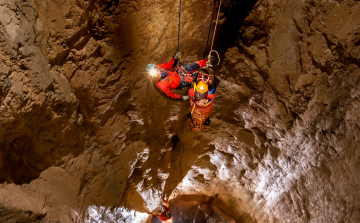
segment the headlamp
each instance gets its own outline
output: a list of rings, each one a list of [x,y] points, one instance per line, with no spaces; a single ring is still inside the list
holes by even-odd
[[[155,77],[157,73],[156,69],[151,69],[150,71],[150,75],[153,77]]]

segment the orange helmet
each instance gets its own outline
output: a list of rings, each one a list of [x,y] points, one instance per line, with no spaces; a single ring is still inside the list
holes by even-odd
[[[204,93],[208,91],[208,85],[206,84],[202,81],[198,82],[200,83],[194,85],[194,90],[198,92]]]

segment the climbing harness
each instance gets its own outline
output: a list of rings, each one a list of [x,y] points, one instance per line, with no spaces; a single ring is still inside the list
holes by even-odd
[[[178,74],[183,76],[187,77],[188,75],[184,68],[182,66],[178,66],[177,68]]]
[[[201,79],[206,85],[210,79],[210,76],[208,76],[207,80],[205,76],[204,78],[204,75],[202,75]],[[206,80],[205,81],[205,79],[206,79]]]
[[[220,82],[220,80],[216,77],[216,73],[212,68],[206,67],[208,68],[203,68],[199,70],[200,74],[201,74],[200,77],[198,75],[198,80],[200,80],[207,84],[210,81],[209,89],[211,89],[209,93],[211,95],[213,93],[215,93],[215,91],[218,86]],[[207,70],[207,72],[205,73],[201,73],[200,71],[202,70]],[[215,77],[212,80],[211,76]]]

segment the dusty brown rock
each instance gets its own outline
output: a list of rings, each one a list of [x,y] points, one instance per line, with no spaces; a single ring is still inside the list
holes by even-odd
[[[196,134],[189,131],[187,121],[183,120],[188,111],[188,104],[168,99],[159,93],[144,73],[144,67],[149,62],[160,63],[170,59],[177,49],[178,1],[77,0],[41,1],[0,0],[0,194],[0,222],[156,222],[146,213],[157,208],[161,196],[168,195],[175,199],[171,207],[178,222],[284,222],[356,222],[359,217],[359,147],[360,137],[359,116],[360,48],[359,44],[360,20],[360,3],[354,0],[332,1],[259,0],[243,23],[245,5],[237,1],[223,1],[215,48],[222,54],[222,64],[217,68],[223,84],[217,91],[216,103],[220,106],[212,115],[212,124],[204,133]],[[215,1],[197,1],[183,1],[180,50],[188,61],[196,60],[204,54]],[[255,3],[247,3],[250,10]]]
[[[359,67],[358,58],[350,54],[359,46],[345,47],[345,42],[351,42],[359,27],[358,19],[359,5],[352,1],[330,2],[311,1],[303,3],[296,1],[264,1],[259,3],[247,20],[247,25],[243,28],[246,32],[238,47],[230,49],[225,55],[225,60],[222,72],[230,81],[238,83],[244,89],[250,89],[251,94],[241,100],[245,105],[236,109],[234,119],[244,121],[244,127],[253,133],[254,143],[249,142],[250,148],[258,148],[247,154],[241,154],[231,158],[235,154],[245,150],[220,142],[216,147],[223,153],[212,157],[222,157],[210,162],[216,165],[220,179],[233,181],[231,188],[236,188],[251,196],[244,199],[250,206],[257,220],[261,222],[288,221],[297,222],[346,221],[355,222],[359,215],[359,211],[354,211],[358,205],[356,200],[358,183],[353,181],[340,180],[346,178],[358,178],[358,168],[355,164],[358,159],[357,143],[354,139],[355,126],[351,126],[346,116],[357,102],[351,94],[358,85]],[[259,23],[259,18],[263,20],[262,24],[268,24],[272,29],[265,37],[262,28],[252,25]],[[240,178],[244,183],[238,186],[238,176],[234,177],[232,173],[242,173],[240,166],[244,166],[243,174]],[[349,188],[351,196],[345,195],[344,188]],[[347,207],[340,205],[346,203],[351,204]],[[215,193],[222,189],[215,187]],[[232,166],[239,169],[230,171]],[[335,23],[334,14],[339,19]],[[245,90],[238,90],[243,95]],[[247,142],[243,139],[234,141]],[[204,188],[204,192],[210,191]]]

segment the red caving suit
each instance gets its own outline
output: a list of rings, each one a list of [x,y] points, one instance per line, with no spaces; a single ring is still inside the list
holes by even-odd
[[[161,79],[159,80],[154,80],[156,86],[159,90],[159,91],[163,93],[168,97],[179,100],[183,100],[182,96],[172,92],[172,90],[177,88],[180,86],[181,80],[180,75],[179,75],[177,70],[173,71],[170,71],[174,68],[175,62],[174,57],[170,62],[162,64],[157,66],[159,69],[161,73]],[[206,66],[207,59],[204,59],[197,62],[190,64],[184,65],[183,67],[185,71],[189,74],[190,74],[196,71],[205,66]],[[192,81],[189,77],[184,77],[185,81],[189,83],[189,85],[190,85]]]

